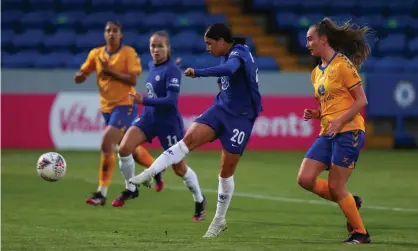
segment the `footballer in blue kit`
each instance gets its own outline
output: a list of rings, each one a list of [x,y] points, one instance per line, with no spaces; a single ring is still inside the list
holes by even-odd
[[[219,139],[223,147],[221,155],[221,163],[219,175],[218,200],[215,216],[203,238],[215,237],[227,228],[226,215],[234,190],[234,180],[233,176],[238,163],[250,138],[251,132],[256,119],[262,110],[261,99],[258,84],[258,69],[256,63],[243,38],[233,37],[230,28],[224,24],[218,23],[207,28],[204,38],[207,51],[213,55],[221,58],[221,65],[203,69],[187,68],[184,74],[189,77],[218,77],[218,83],[220,87],[220,91],[215,98],[214,104],[199,117],[194,122],[187,131],[183,139],[161,154],[147,170],[129,180],[132,184],[148,184],[154,176],[173,164],[181,162],[189,152],[213,140]]]
[[[178,66],[170,57],[171,52],[168,35],[164,32],[155,32],[150,39],[150,50],[153,60],[149,65],[149,73],[146,81],[147,97],[143,97],[140,93],[129,93],[134,103],[144,105],[141,117],[137,118],[127,132],[122,140],[119,150],[121,170],[125,178],[125,182],[131,186],[137,187],[128,180],[134,176],[134,162],[132,153],[137,146],[147,142],[151,142],[156,136],[160,140],[160,144],[165,150],[170,148],[183,138],[184,134],[184,127],[182,118],[178,108],[178,98],[180,90],[182,73]],[[195,203],[195,211],[192,219],[195,221],[203,220],[205,216],[205,199],[201,191],[196,173],[186,164],[185,159],[172,164],[175,173],[182,178],[187,188],[192,192]],[[125,200],[137,197],[127,191]]]

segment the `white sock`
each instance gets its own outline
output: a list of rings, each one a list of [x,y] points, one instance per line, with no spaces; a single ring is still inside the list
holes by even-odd
[[[122,173],[125,179],[125,188],[133,192],[136,190],[136,186],[133,184],[129,183],[129,179],[135,176],[135,165],[134,160],[132,154],[128,155],[130,156],[122,157],[118,155],[119,159],[119,165]]]
[[[100,186],[100,184],[97,190],[98,192],[102,192],[101,193],[105,198],[107,195],[108,187],[106,186]]]
[[[176,164],[183,160],[185,156],[189,153],[189,150],[185,143],[182,140],[177,143],[162,153],[153,163],[147,170],[149,170],[150,171],[152,176],[154,176],[159,173],[163,171],[173,164]]]
[[[215,218],[220,218],[224,219],[226,216],[227,211],[234,191],[234,180],[232,175],[231,177],[227,178],[225,178],[219,177],[218,196],[218,200]]]
[[[202,195],[198,180],[196,173],[188,166],[187,165],[187,170],[184,176],[182,177],[184,181],[184,183],[193,194],[194,201],[199,203],[203,201],[203,195]]]

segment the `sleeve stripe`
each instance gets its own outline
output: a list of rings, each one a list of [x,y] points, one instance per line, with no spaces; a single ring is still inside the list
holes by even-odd
[[[356,86],[361,84],[361,81],[360,81],[355,84],[349,87],[348,86],[348,90],[352,89],[352,88],[356,87]]]

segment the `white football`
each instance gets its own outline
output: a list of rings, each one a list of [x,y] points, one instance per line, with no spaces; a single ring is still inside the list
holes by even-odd
[[[47,152],[49,153],[45,153],[40,156],[37,162],[37,171],[40,177],[45,180],[48,181],[53,182],[57,181],[63,177],[65,176],[66,170],[66,162],[62,155],[58,153],[54,152]]]

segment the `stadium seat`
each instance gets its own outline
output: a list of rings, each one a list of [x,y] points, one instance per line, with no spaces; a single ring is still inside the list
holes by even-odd
[[[279,68],[276,60],[275,57],[269,57],[266,56],[262,57],[257,57],[256,60],[257,66],[260,68],[258,69],[269,70],[278,70]]]
[[[168,27],[169,27],[176,15],[172,12],[156,12],[158,13],[153,13],[146,16],[143,20],[143,25],[148,28],[149,31],[154,31],[166,29]]]
[[[52,22],[55,26],[56,24],[57,29],[66,28],[71,29],[75,29],[76,25],[81,23],[82,19],[83,21],[87,14],[83,11],[69,11],[67,12],[60,12],[56,13],[54,18]]]
[[[24,16],[24,12],[23,12],[19,10],[15,10],[11,11],[3,11],[1,14],[1,19],[2,25],[6,26],[4,27],[9,27],[14,24],[19,22],[18,21]]]
[[[397,33],[399,34],[389,34],[388,37],[384,38],[385,39],[380,40],[379,47],[379,53],[386,55],[391,54],[400,54],[404,51],[405,47],[406,38],[405,34],[401,33]]]
[[[408,45],[408,49],[412,54],[417,55],[418,53],[418,36],[413,39],[409,40]]]
[[[60,68],[65,67],[66,63],[72,55],[70,53],[60,52],[53,52],[49,54],[41,55],[37,56],[33,65],[37,68]]]
[[[120,23],[121,23],[124,30],[129,29],[133,29],[145,31],[143,30],[147,30],[142,27],[143,20],[146,16],[147,15],[143,12],[139,11],[130,11],[132,12],[128,12],[122,15],[119,15],[118,19]]]
[[[76,38],[76,45],[77,49],[81,50],[85,50],[94,48],[95,47],[101,46],[105,43],[104,42],[103,32],[97,32],[92,32],[82,35],[78,35]]]
[[[366,61],[365,61],[361,67],[360,73],[361,72],[373,72],[374,70],[374,65],[375,65],[377,61],[374,57],[370,56],[371,57],[368,57]]]
[[[54,17],[55,16],[54,12],[50,11],[38,11],[34,12],[30,12],[24,15],[20,20],[21,25],[26,29],[31,28],[37,28],[39,29],[43,27],[46,23],[51,21]]]
[[[68,60],[65,62],[65,66],[68,68],[74,68],[79,69],[83,63],[84,63],[87,58],[88,54],[88,51],[84,51],[86,52],[83,52],[70,56]]]
[[[7,60],[7,65],[13,68],[30,68],[34,66],[34,59],[36,59],[39,55],[40,54],[36,51],[32,50],[28,51],[22,51],[15,54],[9,55],[9,57],[5,59]]]
[[[2,29],[1,32],[1,44],[2,48],[8,47],[12,46],[12,42],[15,35],[15,32],[13,30],[9,29]]]
[[[171,38],[171,45],[174,51],[179,52],[184,52],[191,53],[193,49],[196,40],[199,39],[203,39],[196,32],[192,31],[185,31],[179,33]]]
[[[34,29],[32,30],[28,30],[25,32],[20,34],[16,34],[13,39],[12,43],[15,48],[31,48],[35,49],[42,44],[44,38],[44,34],[43,30],[38,29]]]
[[[407,61],[404,68],[406,72],[413,73],[417,73],[418,71],[418,57],[414,57],[416,58]]]
[[[374,71],[379,73],[388,72],[402,72],[407,61],[405,58],[398,56],[387,56],[377,61],[374,65]]]
[[[104,30],[105,25],[107,21],[113,20],[117,20],[118,19],[118,15],[111,11],[100,11],[102,12],[97,12],[89,14],[83,19],[81,23],[83,27],[87,30],[96,29],[100,29]]]
[[[50,35],[45,37],[43,43],[47,48],[52,49],[61,49],[70,47],[75,45],[75,43],[76,33],[72,30],[60,30],[55,33],[56,34]]]

